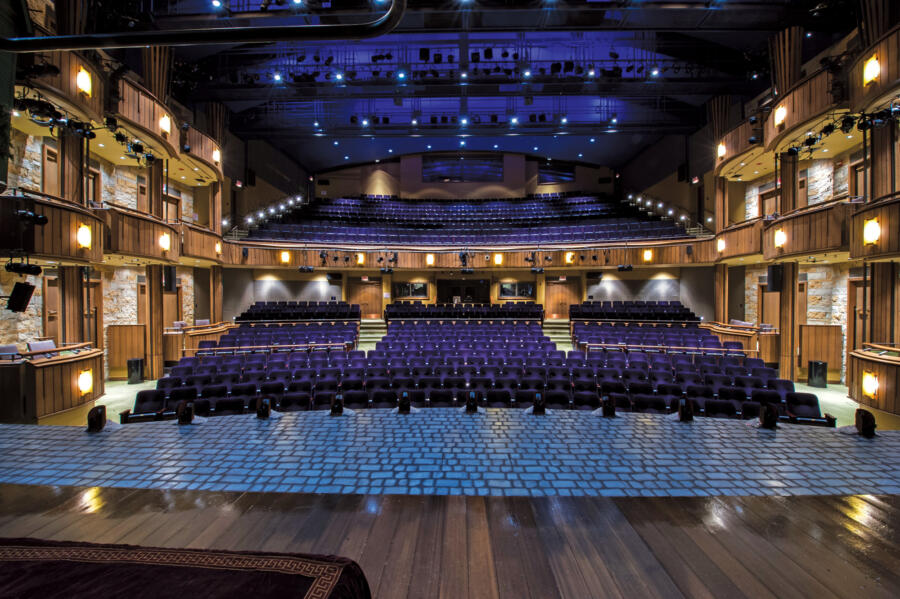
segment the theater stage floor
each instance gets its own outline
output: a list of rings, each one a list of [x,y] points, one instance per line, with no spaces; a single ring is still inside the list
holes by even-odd
[[[160,546],[266,551],[336,553],[359,562],[377,599],[466,598],[674,598],[869,597],[900,597],[900,498],[893,496],[723,497],[709,498],[423,497],[384,495],[328,495],[148,490],[0,485],[0,536]]]
[[[215,417],[187,427],[166,421],[108,427],[96,435],[75,427],[0,425],[0,483],[233,491],[423,495],[568,496],[710,496],[859,494],[900,493],[900,431],[882,431],[874,441],[822,427],[781,425],[776,432],[753,428],[743,421],[700,418],[691,423],[680,423],[675,416],[624,413],[610,420],[583,411],[555,410],[540,418],[514,409],[494,409],[468,416],[456,408],[430,408],[405,417],[378,409],[333,418],[325,411],[291,413],[262,422],[253,415]]]

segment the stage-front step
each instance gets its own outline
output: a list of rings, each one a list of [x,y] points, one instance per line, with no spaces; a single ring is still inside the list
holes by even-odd
[[[544,334],[548,336],[556,344],[558,349],[568,351],[572,349],[570,333],[569,332],[569,319],[555,319],[551,320],[544,320],[543,327]]]
[[[364,350],[374,349],[375,343],[381,340],[387,333],[387,329],[385,321],[381,319],[365,319],[360,322],[359,349]]]

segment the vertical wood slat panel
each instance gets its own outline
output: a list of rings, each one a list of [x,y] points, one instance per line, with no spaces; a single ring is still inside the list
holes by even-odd
[[[779,300],[780,315],[779,320],[780,347],[779,354],[779,377],[790,380],[796,380],[796,354],[795,350],[798,337],[796,308],[797,298],[798,270],[796,262],[784,262],[783,267],[783,273],[782,288]]]
[[[164,345],[163,335],[164,331],[163,314],[163,280],[162,265],[148,265],[146,269],[147,285],[147,303],[148,309],[146,338],[147,342],[145,370],[145,374],[148,379],[157,379],[163,375]]]
[[[109,380],[123,380],[127,378],[127,359],[140,357],[145,358],[145,339],[146,329],[145,325],[134,324],[132,325],[111,325],[107,326],[108,358]]]

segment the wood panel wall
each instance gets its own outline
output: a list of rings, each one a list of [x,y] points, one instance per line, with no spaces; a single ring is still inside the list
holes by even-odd
[[[144,82],[149,92],[162,101],[168,99],[170,77],[172,61],[172,51],[170,46],[149,46],[141,49],[141,53]]]
[[[799,329],[800,351],[798,370],[798,379],[803,380],[808,378],[807,366],[809,361],[826,361],[828,365],[827,382],[840,382],[841,376],[843,340],[841,325],[818,325],[800,324]]]
[[[96,213],[105,216],[107,227],[106,252],[170,262],[177,262],[180,256],[181,245],[179,230],[154,217],[133,211],[110,207]],[[159,239],[164,232],[170,235],[170,251],[165,251],[160,247]]]
[[[870,322],[866,324],[869,327],[865,337],[868,342],[879,344],[892,344],[900,342],[900,334],[897,329],[900,324],[900,276],[900,265],[895,262],[876,262],[871,264]]]
[[[621,264],[630,264],[634,266],[691,265],[709,265],[716,259],[714,240],[709,239],[675,243],[651,242],[624,247],[578,248],[571,250],[534,251],[535,262],[528,262],[533,252],[521,250],[495,252],[491,250],[469,251],[468,267],[481,271],[517,269],[527,269],[532,267],[586,269],[614,267]],[[424,271],[462,268],[458,250],[441,252],[413,251],[397,251],[397,263],[388,261],[393,257],[393,251],[364,251],[364,264],[357,265],[355,251],[328,249],[325,263],[320,257],[320,250],[297,248],[286,244],[281,246],[267,243],[239,242],[224,242],[222,262],[231,266],[296,268],[302,265],[309,265],[318,269],[368,271],[385,267]],[[502,266],[494,266],[493,253],[503,253]],[[574,251],[574,262],[566,264],[565,257],[567,251]],[[289,251],[289,262],[283,263],[280,255],[282,251]],[[652,250],[652,259],[645,262],[643,254],[646,249]],[[428,253],[434,254],[434,265],[428,266],[426,257]]]
[[[201,341],[213,341],[218,342],[220,338],[230,330],[236,326],[232,324],[215,324],[208,327],[196,328],[192,328],[185,332],[183,344],[185,350],[184,355],[190,356],[194,355]]]
[[[779,317],[780,346],[779,351],[779,378],[791,380],[796,380],[796,365],[799,336],[797,312],[798,276],[798,266],[796,262],[784,262],[782,289],[780,294]]]
[[[896,121],[891,119],[884,126],[871,129],[871,135],[869,179],[869,187],[866,194],[869,201],[880,201],[888,198],[898,191],[897,152],[897,145],[898,129]]]
[[[769,40],[769,53],[772,66],[772,85],[776,95],[785,93],[800,79],[801,65],[803,32],[801,27],[793,26],[779,32]]]
[[[872,104],[876,102],[900,84],[900,25],[894,28],[862,52],[849,69],[850,105],[851,110],[855,112],[861,112],[872,108]],[[863,70],[866,61],[870,59],[873,55],[877,55],[880,67],[880,76],[868,85],[863,85]]]
[[[794,127],[826,112],[833,107],[833,101],[830,93],[831,77],[827,71],[820,71],[807,78],[785,93],[775,104],[775,108],[766,117],[763,128],[766,150],[774,150],[783,135],[791,131]],[[775,110],[783,105],[786,110],[786,117],[781,126],[776,127],[774,123]]]
[[[800,207],[799,202],[800,187],[799,186],[799,156],[783,152],[778,157],[780,185],[780,192],[778,202],[777,212],[782,214],[790,212]]]
[[[224,178],[222,167],[221,154],[219,162],[215,161],[213,157],[214,151],[220,148],[219,144],[211,137],[192,127],[187,132],[187,142],[190,146],[190,154],[205,163],[217,173],[219,179]]]
[[[173,113],[149,92],[130,80],[120,79],[119,84],[120,99],[117,111],[118,116],[141,130],[144,134],[153,138],[165,147],[170,157],[176,157],[180,152],[178,141],[179,137],[179,126]],[[167,135],[160,130],[159,124],[160,118],[164,115],[168,115],[171,120],[171,132]]]
[[[753,329],[739,328],[723,326],[711,323],[704,323],[699,325],[702,328],[709,330],[713,333],[723,342],[737,342],[741,343],[744,350],[750,352],[751,357],[756,357],[758,349],[759,333]]]
[[[893,257],[900,255],[900,195],[877,203],[858,206],[850,220],[850,259],[866,258],[871,259],[881,259]],[[869,245],[864,244],[863,237],[864,222],[877,217],[881,230],[881,235],[877,243]]]
[[[878,356],[864,351],[853,351],[849,353],[848,374],[848,388],[850,397],[861,404],[895,414],[900,414],[900,359],[887,356]],[[878,378],[879,388],[875,398],[866,397],[862,392],[862,381],[864,372],[873,372]]]
[[[23,249],[27,254],[39,258],[69,262],[98,263],[103,261],[103,222],[93,212],[59,199],[26,197],[0,203],[0,248],[7,250]],[[14,214],[17,209],[30,210],[47,217],[48,223],[42,226],[27,225],[20,230],[21,220]],[[79,248],[76,239],[77,230],[83,224],[90,226],[92,239],[91,248]]]
[[[210,286],[210,323],[216,323],[221,322],[223,318],[223,285],[222,268],[219,266],[214,266],[210,268],[209,284]]]
[[[85,196],[84,181],[85,169],[84,165],[85,157],[85,144],[84,139],[67,129],[59,129],[58,140],[60,175],[60,196],[66,201],[85,206]]]
[[[761,218],[756,218],[733,225],[717,233],[716,240],[709,243],[718,259],[723,259],[758,254],[762,252],[761,238],[763,223]],[[717,240],[722,238],[725,242],[725,249],[721,252],[716,251]]]
[[[40,418],[90,403],[104,394],[103,350],[95,349],[52,358],[38,359],[0,366],[0,382],[3,386],[5,401],[0,402],[0,421],[10,423],[23,423],[36,424]],[[92,370],[92,391],[83,395],[78,388],[77,379],[83,370]]]
[[[851,209],[851,205],[841,202],[832,202],[795,211],[776,220],[765,223],[762,237],[763,255],[766,260],[777,260],[784,257],[802,254],[806,255],[828,251],[846,251],[849,247],[849,229],[848,225]],[[774,233],[781,228],[787,237],[784,247],[776,248],[774,244]]]
[[[106,95],[106,79],[101,69],[77,53],[71,52],[45,52],[40,55],[44,61],[57,67],[60,72],[56,75],[42,76],[33,80],[34,86],[43,92],[47,92],[52,96],[57,96],[73,108],[83,112],[81,116],[100,122],[104,114],[104,103]],[[83,67],[91,76],[91,96],[87,95],[78,90],[76,83],[76,76]]]
[[[182,223],[182,245],[181,254],[185,256],[203,259],[213,261],[218,261],[221,257],[216,251],[216,244],[221,242],[221,238],[210,231],[187,223]]]
[[[127,380],[127,360],[134,358],[145,358],[146,335],[146,326],[139,324],[132,325],[108,325],[107,330],[107,349],[108,379],[113,380]]]
[[[719,138],[717,144],[724,144],[726,151],[723,157],[717,157],[716,164],[719,165],[723,164],[733,157],[743,153],[751,149],[755,145],[750,143],[750,138],[753,134],[753,128],[748,121],[744,121],[736,127],[727,132]]]
[[[147,326],[145,356],[145,378],[150,379],[157,379],[163,376],[164,356],[164,344],[163,335],[164,331],[163,300],[163,277],[162,266],[154,264],[146,266],[147,296]]]

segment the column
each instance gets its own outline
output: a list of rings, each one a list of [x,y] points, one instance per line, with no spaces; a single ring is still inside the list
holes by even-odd
[[[728,323],[728,268],[727,264],[717,264],[715,267],[715,321],[722,323]]]
[[[146,350],[147,362],[145,366],[145,378],[150,379],[156,379],[163,376],[164,358],[164,340],[163,335],[164,331],[163,312],[163,266],[156,264],[146,266],[147,296],[147,319]]]
[[[210,269],[209,283],[210,287],[209,293],[210,297],[210,323],[222,322],[223,318],[223,293],[222,270],[222,266],[212,266]]]
[[[797,315],[798,276],[798,266],[796,262],[784,262],[783,267],[782,289],[780,293],[779,338],[779,377],[784,379],[795,380],[799,341],[799,329]]]

